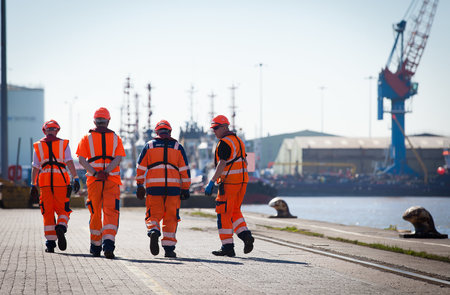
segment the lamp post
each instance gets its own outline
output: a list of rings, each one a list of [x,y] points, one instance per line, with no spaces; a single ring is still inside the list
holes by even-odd
[[[8,176],[8,122],[7,99],[7,77],[6,44],[6,0],[1,0],[1,159],[2,177],[7,180]]]
[[[371,116],[372,112],[371,107],[371,103],[372,97],[371,99],[372,93],[372,80],[376,78],[373,76],[369,76],[364,79],[370,80],[369,81],[369,102],[368,100],[369,109],[368,107],[369,113],[369,117],[368,115],[369,121],[369,138],[371,138]]]

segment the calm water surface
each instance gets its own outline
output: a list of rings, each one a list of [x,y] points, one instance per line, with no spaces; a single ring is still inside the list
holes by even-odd
[[[402,219],[402,215],[406,210],[412,206],[422,206],[430,212],[434,220],[438,232],[450,235],[450,197],[336,197],[285,197],[281,196],[288,204],[291,214],[303,219],[324,221],[348,225],[352,225],[365,226],[384,229],[392,225],[397,226],[398,229],[405,229],[414,231],[412,224]],[[243,205],[241,210],[245,211],[262,213],[272,215],[276,215],[276,210],[266,205]]]

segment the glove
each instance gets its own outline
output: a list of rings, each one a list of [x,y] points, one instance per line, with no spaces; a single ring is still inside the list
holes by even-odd
[[[97,172],[96,178],[99,180],[103,181],[107,180],[107,179],[109,175],[108,173],[103,170],[101,170]]]
[[[181,190],[180,198],[181,200],[185,200],[189,199],[190,195],[189,190]]]
[[[79,179],[77,178],[78,179],[74,179],[73,188],[74,193],[78,193],[78,190],[79,192],[80,186]]]
[[[146,190],[143,185],[144,184],[138,184],[137,186],[136,195],[138,199],[142,200],[144,199],[146,194]]]
[[[37,200],[39,196],[39,193],[37,187],[34,185],[32,185],[30,191],[30,196],[32,199],[33,200]]]
[[[210,181],[206,187],[205,190],[205,195],[207,196],[211,196],[212,194],[213,189],[214,185],[214,183],[211,179]]]

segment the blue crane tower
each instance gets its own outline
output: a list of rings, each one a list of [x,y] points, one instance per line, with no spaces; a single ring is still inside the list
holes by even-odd
[[[405,134],[405,101],[418,93],[418,83],[411,80],[417,69],[427,41],[438,3],[438,0],[423,0],[420,6],[417,1],[412,1],[404,18],[394,26],[396,36],[394,44],[385,67],[379,74],[378,85],[378,120],[382,120],[384,112],[390,112],[392,118],[391,143],[390,152],[393,163],[383,171],[386,173],[393,174],[409,174],[413,175],[417,174],[408,166],[406,159]],[[412,28],[409,32],[408,41],[404,47],[404,34],[407,23],[405,19],[410,13],[411,17]],[[385,111],[383,105],[384,98],[391,99],[391,110]],[[396,65],[394,59],[395,56],[398,62]],[[394,68],[393,72],[389,68]]]

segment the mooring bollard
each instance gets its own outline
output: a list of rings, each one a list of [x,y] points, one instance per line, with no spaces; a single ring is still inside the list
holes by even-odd
[[[415,229],[415,232],[411,234],[400,234],[400,237],[407,238],[430,238],[441,239],[448,238],[448,234],[441,234],[436,230],[435,226],[434,221],[430,213],[424,208],[420,206],[413,206],[408,209],[403,213],[402,217],[403,219],[412,223]]]
[[[284,200],[278,197],[276,197],[270,201],[268,205],[271,207],[275,208],[277,212],[277,215],[275,216],[269,216],[269,218],[297,218],[297,216],[293,216],[290,212],[287,204]]]

